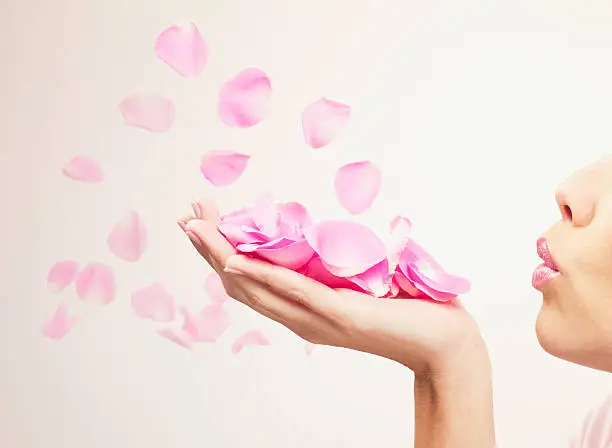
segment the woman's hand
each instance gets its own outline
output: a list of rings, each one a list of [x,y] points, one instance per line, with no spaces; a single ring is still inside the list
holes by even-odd
[[[229,295],[260,313],[282,324],[304,339],[315,344],[344,347],[385,357],[397,361],[418,373],[431,374],[442,371],[466,350],[479,344],[480,334],[474,321],[458,301],[443,303],[425,300],[403,299],[378,299],[352,290],[335,290],[291,270],[236,254],[233,248],[217,230],[219,217],[214,205],[205,201],[194,203],[195,217],[182,220],[184,228],[198,251],[219,274]]]
[[[450,446],[491,447],[492,425],[482,425],[489,420],[490,396],[490,380],[488,358],[486,348],[474,321],[458,301],[443,303],[418,299],[382,299],[349,290],[335,290],[291,270],[236,254],[235,250],[218,231],[219,216],[213,204],[206,201],[193,202],[195,217],[189,217],[179,222],[198,251],[220,276],[228,294],[263,315],[280,323],[304,339],[315,344],[344,347],[385,357],[403,364],[415,372],[415,396],[417,403],[417,446]],[[482,394],[486,403],[476,420],[463,421],[472,404]],[[478,434],[488,433],[482,439],[451,435],[455,431],[471,431],[461,426],[479,424]],[[470,383],[479,389],[469,397],[462,396],[460,391],[470,391]],[[447,430],[440,430],[441,421],[448,420]],[[455,393],[458,403],[452,402]],[[486,439],[483,445],[475,442]]]

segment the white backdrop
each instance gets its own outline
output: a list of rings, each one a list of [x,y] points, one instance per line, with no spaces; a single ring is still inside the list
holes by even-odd
[[[374,207],[360,220],[379,227],[399,212],[411,217],[420,240],[451,271],[471,278],[474,290],[464,299],[482,326],[493,360],[498,441],[501,447],[563,447],[586,412],[612,390],[608,377],[552,358],[540,351],[533,329],[540,298],[530,287],[530,274],[537,261],[534,241],[558,215],[553,195],[556,184],[573,170],[608,152],[612,144],[612,5],[597,0],[435,0],[431,1],[331,0],[292,1],[118,0],[0,0],[0,171],[2,215],[0,245],[0,446],[20,448],[175,447],[404,447],[412,445],[412,375],[407,369],[370,356],[320,346],[309,358],[296,336],[234,303],[228,306],[235,324],[217,344],[204,346],[192,353],[159,338],[151,325],[133,316],[128,294],[144,284],[162,280],[181,303],[204,301],[202,283],[207,271],[173,220],[188,211],[191,197],[211,194],[227,212],[272,189],[283,199],[305,201],[319,217],[346,216],[333,195],[333,173],[343,163],[370,158],[383,170],[383,190]],[[119,286],[117,302],[94,313],[59,343],[41,336],[40,325],[73,288],[60,296],[46,292],[45,277],[50,266],[59,259],[106,262],[115,268]],[[254,128],[236,131],[218,122],[216,100],[221,83],[250,65],[264,69],[273,81],[273,115]],[[156,58],[152,48],[156,35],[177,20],[194,21],[212,49],[208,64],[200,77],[184,80]],[[303,145],[298,118],[304,105],[323,95],[350,105],[354,113],[349,127],[334,144],[315,152]],[[124,96],[145,89],[172,97],[177,106],[177,122],[167,134],[151,134],[124,126],[116,105]],[[134,207],[143,215],[151,239],[143,260],[133,265],[116,259],[106,248],[105,237],[114,223]],[[206,149],[239,149],[254,155],[246,175],[232,187],[214,191],[198,172],[199,159]],[[100,185],[78,185],[61,175],[61,166],[75,154],[92,155],[103,165],[107,179]],[[259,328],[269,336],[272,345],[230,354],[231,342],[243,329]]]

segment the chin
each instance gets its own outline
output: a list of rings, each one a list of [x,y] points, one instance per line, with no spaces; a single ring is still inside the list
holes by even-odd
[[[576,364],[595,369],[612,372],[612,350],[600,344],[605,338],[587,336],[588,329],[577,327],[569,324],[558,310],[543,304],[536,321],[536,333],[538,341],[543,350],[554,357]],[[582,339],[575,336],[579,334],[583,335]]]
[[[537,317],[535,326],[537,339],[540,345],[545,351],[551,355],[559,358],[566,359],[564,355],[565,350],[564,349],[565,345],[562,337],[563,332],[559,331],[559,325],[551,314],[553,314],[553,310],[546,309],[546,305],[544,303]]]

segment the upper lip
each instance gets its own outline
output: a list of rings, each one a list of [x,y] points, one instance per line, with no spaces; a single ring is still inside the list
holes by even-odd
[[[538,239],[537,244],[537,252],[539,256],[547,267],[555,271],[559,272],[558,266],[553,257],[549,247],[547,239],[543,237]]]

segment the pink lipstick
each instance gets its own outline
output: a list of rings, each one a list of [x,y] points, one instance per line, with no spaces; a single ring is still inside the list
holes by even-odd
[[[545,285],[559,275],[558,267],[553,258],[547,242],[545,238],[540,238],[537,242],[537,250],[538,256],[542,259],[544,263],[540,264],[534,271],[532,278],[532,286],[536,289],[540,290]]]

